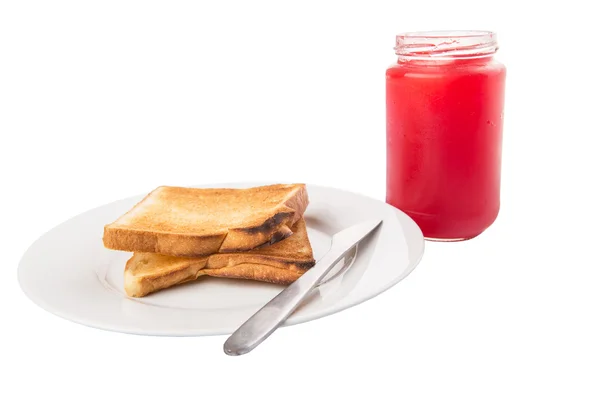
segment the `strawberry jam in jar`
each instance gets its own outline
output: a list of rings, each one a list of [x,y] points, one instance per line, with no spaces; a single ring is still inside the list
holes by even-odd
[[[477,31],[408,32],[397,36],[395,51],[399,60],[386,70],[387,168],[386,201],[407,214],[419,225],[426,239],[438,241],[457,241],[470,239],[482,233],[496,220],[500,205],[501,159],[504,95],[506,68],[493,58],[498,48],[496,36],[493,32]]]

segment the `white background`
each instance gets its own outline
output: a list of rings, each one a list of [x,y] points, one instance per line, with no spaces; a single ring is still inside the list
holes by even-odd
[[[47,1],[6,1],[0,4],[0,116],[2,193],[0,210],[3,277],[0,281],[2,380],[0,398],[21,398],[57,394],[66,399],[248,398],[323,398],[329,396],[389,399],[597,399],[600,395],[600,276],[598,190],[599,80],[595,15],[581,2],[392,1],[388,2],[274,1]],[[63,220],[102,204],[146,192],[161,184],[182,185],[250,180],[301,181],[338,187],[385,199],[384,72],[393,61],[394,34],[404,30],[453,29],[496,29],[502,47],[498,57],[508,68],[505,126],[502,208],[497,224],[473,241],[451,244],[427,243],[423,261],[406,280],[371,301],[324,319],[280,330],[255,351],[243,357],[231,358],[222,353],[223,338],[152,338],[100,331],[68,322],[43,311],[22,295],[15,276],[19,259],[31,242]]]

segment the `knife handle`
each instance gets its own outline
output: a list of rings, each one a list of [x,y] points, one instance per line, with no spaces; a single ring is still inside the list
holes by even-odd
[[[301,303],[318,283],[343,257],[347,250],[342,251],[331,249],[325,256],[299,278],[276,296],[238,328],[227,340],[224,344],[224,352],[229,355],[241,355],[249,352],[261,343],[277,329]]]

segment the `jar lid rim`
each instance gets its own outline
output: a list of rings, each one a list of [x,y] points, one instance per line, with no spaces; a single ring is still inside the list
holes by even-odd
[[[416,31],[402,32],[396,35],[397,37],[412,38],[428,38],[432,39],[441,38],[474,38],[483,37],[494,38],[498,35],[493,31],[479,30],[436,30],[434,31]]]
[[[488,31],[466,31],[450,30],[448,31],[433,31],[409,32],[397,35],[396,40],[395,52],[399,57],[408,58],[419,58],[428,59],[435,58],[439,59],[444,58],[475,58],[487,56],[494,53],[498,50],[498,44],[496,32]]]

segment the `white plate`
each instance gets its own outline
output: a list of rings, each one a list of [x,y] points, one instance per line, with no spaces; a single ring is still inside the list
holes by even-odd
[[[135,334],[181,336],[229,334],[279,292],[284,287],[260,282],[203,277],[197,281],[167,289],[139,299],[128,298],[123,291],[123,267],[130,253],[107,250],[102,245],[103,226],[114,220],[142,199],[142,195],[102,206],[79,215],[59,225],[34,242],[24,255],[20,263],[18,273],[20,285],[29,298],[45,310],[72,321],[96,328]],[[384,202],[341,190],[313,185],[307,185],[310,203],[305,215],[310,241],[317,260],[329,250],[332,234],[367,219],[380,218],[384,222],[375,233],[360,243],[347,261],[352,261],[350,267],[334,269],[329,277],[287,321],[284,325],[293,325],[326,316],[363,302],[383,292],[407,276],[418,265],[424,250],[424,238],[419,228],[408,216]],[[202,186],[195,187],[241,187],[258,186],[262,183],[245,183]]]

